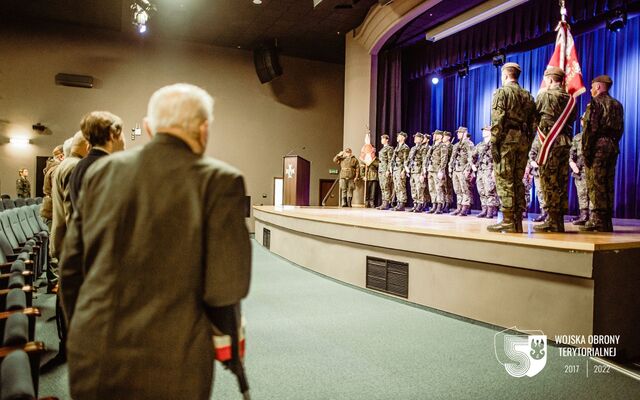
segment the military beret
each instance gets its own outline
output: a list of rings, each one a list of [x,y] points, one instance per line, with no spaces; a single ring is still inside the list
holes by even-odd
[[[423,134],[424,139],[428,141],[429,140],[431,139],[431,135],[427,134]]]
[[[565,77],[565,73],[561,68],[557,67],[549,67],[545,70],[544,74],[545,78],[547,76],[555,76],[560,78],[564,78]]]
[[[610,86],[614,83],[613,82],[611,78],[607,75],[601,75],[593,79],[592,83],[601,82],[599,83],[604,83]]]
[[[458,128],[456,132],[458,132],[467,133],[468,131],[469,130],[465,127],[462,127],[462,126]]]
[[[418,137],[420,138],[424,138],[424,135],[422,133],[418,132],[417,131],[414,135],[414,138]]]
[[[519,71],[521,71],[521,67],[517,63],[513,62],[508,62],[510,63],[505,63],[502,68],[502,70],[503,70],[510,67],[517,69]]]
[[[402,131],[397,134],[399,136],[404,136],[406,138],[408,136],[407,133],[406,133]]]
[[[443,133],[444,132],[438,129],[436,129],[433,133],[432,135],[434,136],[437,135],[442,135]]]
[[[451,132],[447,131],[445,131],[441,134],[443,134],[443,136],[446,136],[451,137],[452,136]]]

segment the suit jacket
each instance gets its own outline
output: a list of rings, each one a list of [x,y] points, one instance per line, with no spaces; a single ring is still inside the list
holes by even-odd
[[[82,181],[88,169],[94,162],[103,157],[110,154],[100,149],[92,148],[86,157],[79,162],[71,174],[69,182],[70,188],[69,187],[70,198],[72,205],[75,209],[80,191]]]
[[[72,155],[63,160],[54,171],[51,194],[52,200],[52,227],[50,241],[50,253],[52,257],[58,257],[64,237],[65,237],[67,225],[73,211],[70,198],[69,189],[69,178],[73,170],[81,158],[76,155]]]
[[[67,345],[71,394],[75,400],[108,398],[121,399],[209,399],[212,383],[214,357],[210,316],[214,308],[238,303],[249,291],[251,252],[249,236],[244,219],[244,181],[239,172],[222,162],[194,154],[182,140],[166,134],[159,134],[142,149],[121,152],[99,160],[85,175],[79,200],[66,237],[60,263],[62,303],[69,325]]]

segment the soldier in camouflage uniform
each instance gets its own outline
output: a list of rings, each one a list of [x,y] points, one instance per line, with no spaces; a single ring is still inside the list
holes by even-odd
[[[21,168],[23,169],[18,170],[19,177],[16,181],[16,190],[18,198],[31,198],[31,185],[28,179],[28,170],[25,168]]]
[[[496,190],[496,185],[493,170],[493,162],[491,152],[491,128],[488,126],[482,129],[483,140],[477,144],[474,150],[472,159],[473,159],[472,169],[476,174],[476,185],[480,198],[482,211],[476,216],[479,218],[492,218],[496,216],[499,205],[499,201]]]
[[[498,194],[500,198],[503,215],[503,222],[488,226],[487,229],[492,232],[522,232],[522,214],[526,209],[524,187],[522,180],[527,163],[527,157],[536,127],[536,114],[535,103],[530,93],[519,86],[518,81],[521,70],[517,63],[505,63],[502,68],[502,79],[503,87],[498,89],[493,97],[491,119],[491,130],[492,154]]]
[[[536,134],[529,152],[528,169],[529,175],[533,178],[533,182],[535,186],[535,194],[538,200],[541,210],[541,214],[532,220],[535,222],[540,222],[545,221],[548,215],[546,210],[540,177],[540,169],[537,160],[541,147],[541,142]],[[527,200],[527,205],[530,205],[530,200]],[[527,193],[530,193],[531,186],[529,189]]]
[[[525,219],[528,217],[528,209],[531,203],[531,190],[532,192],[534,178],[531,172],[531,168],[530,164],[527,164],[522,180],[524,186],[525,194],[525,204],[527,208],[522,214],[522,218]]]
[[[444,204],[442,208],[442,213],[448,213],[450,208],[454,203],[454,192],[452,175],[449,173],[448,168],[449,162],[451,158],[453,150],[452,137],[453,139],[452,133],[445,131],[449,135],[443,134],[443,142],[447,148],[447,153],[446,164],[444,164],[444,173],[445,177],[444,192]]]
[[[435,130],[433,133],[433,144],[429,150],[423,167],[423,173],[425,176],[428,183],[428,188],[432,206],[428,213],[434,214],[438,209],[437,184],[438,180],[437,175],[440,168],[440,148],[442,145],[443,132],[439,130]]]
[[[450,195],[448,188],[450,178],[448,174],[448,165],[452,152],[453,146],[451,143],[451,132],[444,131],[442,135],[442,141],[436,152],[435,150],[432,156],[432,161],[436,167],[436,202],[438,203],[438,207],[434,213],[436,214],[440,214],[448,212],[448,207],[451,202],[452,204],[452,192]],[[449,198],[451,195],[451,201]]]
[[[424,146],[423,144],[424,136],[422,133],[418,132],[414,136],[414,141],[415,145],[411,148],[406,164],[410,174],[410,182],[411,194],[413,201],[413,208],[408,211],[415,212],[421,212],[424,207],[424,179],[421,179],[422,175],[424,156],[423,150]]]
[[[423,201],[422,211],[428,210],[428,204],[431,203],[431,197],[429,191],[428,179],[427,164],[429,160],[432,146],[430,144],[431,136],[428,134],[424,134],[424,138],[422,144],[421,151],[422,161],[422,168],[420,176],[420,180],[422,183],[423,192],[422,193],[422,203]]]
[[[573,221],[573,225],[583,225],[589,220],[589,202],[583,152],[582,151],[582,132],[581,132],[574,136],[570,150],[569,163],[576,188],[580,212],[580,216]],[[581,125],[584,129],[584,123],[582,118],[581,121]]]
[[[469,214],[471,207],[472,185],[473,176],[472,175],[472,170],[474,145],[470,138],[470,135],[466,127],[459,127],[457,131],[458,142],[453,146],[452,155],[449,164],[449,173],[453,182],[453,186],[457,200],[457,209],[449,214],[452,215],[465,216]]]
[[[564,215],[568,210],[568,174],[567,165],[571,145],[572,127],[575,120],[575,113],[571,112],[567,117],[566,123],[550,146],[546,162],[540,166],[540,179],[542,192],[548,217],[542,224],[534,226],[534,232],[564,232]],[[547,89],[539,94],[536,101],[538,116],[538,129],[547,136],[565,110],[570,98],[563,85],[565,74],[561,68],[551,67],[545,71],[544,78],[548,84]]]
[[[353,156],[351,148],[347,148],[338,154],[333,158],[333,162],[339,164],[341,169],[339,177],[340,179],[339,184],[342,203],[342,207],[352,207],[352,198],[355,185],[354,180],[359,180],[359,162],[357,158]]]
[[[384,133],[381,137],[382,148],[378,154],[379,163],[378,170],[378,177],[382,195],[382,204],[377,208],[381,210],[386,210],[390,208],[393,185],[391,173],[391,160],[393,156],[394,148],[389,145],[389,136]]]
[[[400,132],[397,137],[398,143],[394,151],[392,161],[392,169],[394,190],[396,195],[397,203],[393,210],[396,211],[404,211],[407,200],[406,183],[406,179],[408,172],[406,165],[410,150],[407,144],[405,144],[407,134],[404,132]]]
[[[366,194],[365,201],[365,208],[375,208],[375,198],[378,186],[379,178],[379,174],[378,172],[380,164],[380,160],[376,157],[368,166],[362,161],[360,161],[360,176],[364,177],[365,183],[366,188],[365,189]]]
[[[619,142],[622,136],[624,128],[623,106],[608,93],[613,83],[609,76],[604,75],[593,79],[591,93],[593,98],[589,104],[585,113],[582,146],[586,166],[587,184],[591,207],[589,220],[584,226],[580,227],[581,231],[613,232],[612,216],[614,205],[614,189],[616,166],[619,150]]]

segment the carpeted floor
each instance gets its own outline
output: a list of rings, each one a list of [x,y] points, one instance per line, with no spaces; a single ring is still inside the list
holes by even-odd
[[[612,370],[607,374],[586,374],[586,358],[559,358],[557,347],[549,347],[547,366],[536,377],[512,378],[496,360],[494,349],[494,329],[447,316],[347,286],[298,267],[272,254],[254,242],[254,267],[251,294],[244,304],[244,311],[247,321],[247,371],[253,399],[535,399],[640,399],[640,382]],[[40,396],[55,396],[68,400],[67,374],[66,365],[40,377]],[[54,322],[45,320],[52,315],[54,303],[50,296],[41,295],[36,301],[44,312],[37,329],[37,335],[51,347],[57,346]],[[240,399],[235,378],[217,366],[213,399]],[[581,365],[578,374],[565,373],[565,365]]]

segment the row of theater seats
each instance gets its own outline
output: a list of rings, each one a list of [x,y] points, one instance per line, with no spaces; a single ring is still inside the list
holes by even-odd
[[[48,266],[49,259],[48,250],[48,228],[39,216],[40,201],[33,199],[3,199],[0,214],[0,336],[2,343],[0,350],[0,400],[11,399],[36,399],[38,394],[39,370],[40,360],[46,349],[44,343],[35,341],[36,318],[41,315],[40,309],[33,307],[34,281]]]

